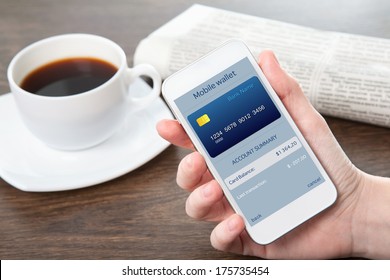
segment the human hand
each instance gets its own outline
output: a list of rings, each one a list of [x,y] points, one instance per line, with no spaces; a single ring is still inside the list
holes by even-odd
[[[209,172],[202,156],[197,152],[191,153],[182,160],[178,167],[177,180],[178,185],[190,193],[186,203],[186,213],[195,219],[219,222],[211,234],[211,243],[217,249],[241,254],[257,256],[265,258],[328,258],[356,255],[355,249],[353,227],[357,214],[356,209],[361,193],[358,189],[363,173],[353,166],[335,139],[325,121],[321,116],[312,106],[295,80],[282,70],[273,53],[265,50],[259,57],[259,64],[262,70],[300,130],[328,173],[338,190],[338,199],[333,206],[306,222],[269,245],[260,245],[254,242],[247,234],[242,218],[234,212],[224,195],[219,185]],[[171,143],[184,148],[193,149],[192,143],[178,121],[164,120],[158,123],[157,129],[160,135]]]

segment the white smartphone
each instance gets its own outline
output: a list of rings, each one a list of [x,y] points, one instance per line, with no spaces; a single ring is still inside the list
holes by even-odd
[[[336,200],[337,192],[335,187],[266,78],[246,45],[241,40],[231,40],[188,66],[172,75],[165,80],[162,87],[163,96],[176,117],[187,133],[196,148],[204,157],[210,171],[221,186],[226,197],[236,212],[244,218],[247,231],[253,240],[260,244],[268,244],[291,230],[331,205]]]

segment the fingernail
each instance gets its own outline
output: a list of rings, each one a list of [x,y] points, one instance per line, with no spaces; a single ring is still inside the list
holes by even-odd
[[[272,55],[275,61],[279,66],[280,64],[274,52],[272,52]]]

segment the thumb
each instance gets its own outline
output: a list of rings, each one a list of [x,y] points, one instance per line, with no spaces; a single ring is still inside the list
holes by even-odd
[[[304,119],[309,119],[314,120],[321,117],[311,104],[296,81],[282,69],[277,59],[272,51],[267,50],[262,52],[259,57],[259,65],[267,79],[271,85],[298,126]]]

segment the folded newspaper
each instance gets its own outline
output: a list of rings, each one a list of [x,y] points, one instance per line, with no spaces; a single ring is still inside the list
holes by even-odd
[[[312,103],[322,114],[384,126],[390,127],[390,40],[342,33],[323,31],[282,22],[242,14],[196,4],[191,7],[152,33],[139,44],[134,55],[134,64],[147,63],[153,64],[164,78],[185,66],[230,38],[239,38],[245,41],[256,57],[264,49],[272,49],[276,54],[282,66],[293,76],[297,79]]]

